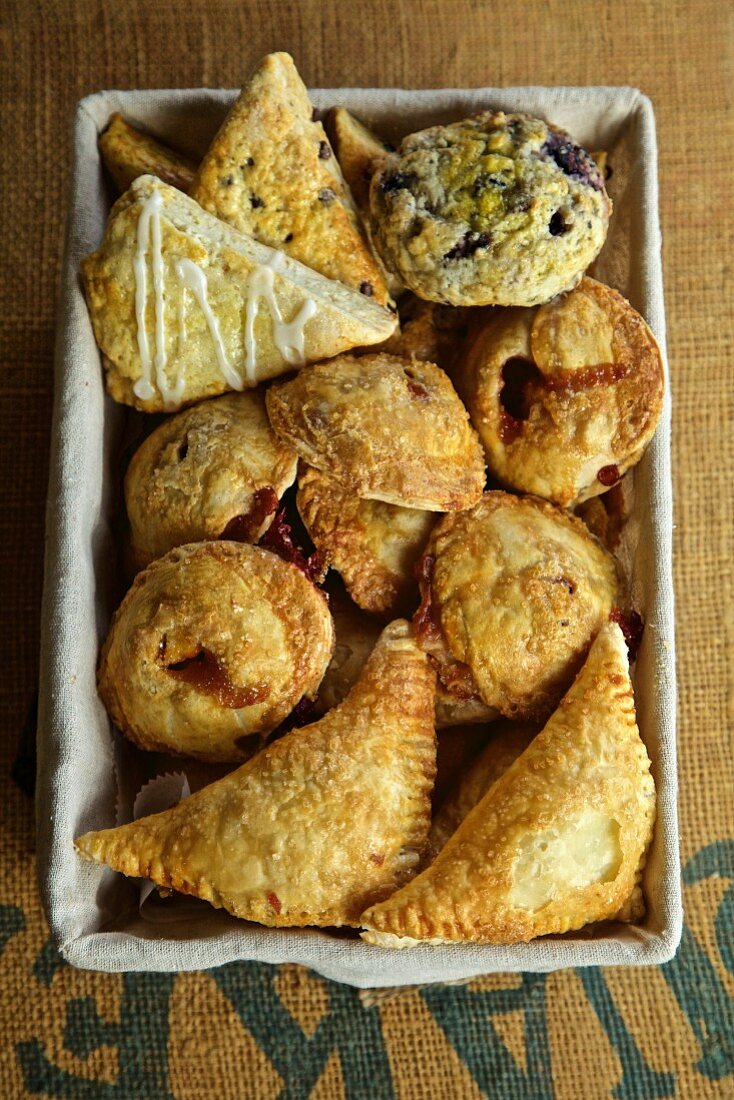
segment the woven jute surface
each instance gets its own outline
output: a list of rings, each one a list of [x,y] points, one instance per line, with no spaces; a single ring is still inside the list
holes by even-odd
[[[129,1098],[403,1097],[734,1097],[734,798],[732,736],[734,725],[734,392],[731,274],[734,208],[734,9],[725,3],[555,0],[508,2],[365,0],[355,3],[189,0],[56,3],[3,0],[2,17],[0,208],[3,240],[0,375],[0,615],[6,656],[0,688],[2,798],[0,804],[0,1095]],[[527,84],[633,84],[651,96],[658,118],[665,273],[674,410],[675,568],[680,689],[680,805],[686,927],[678,958],[660,969],[567,972],[546,976],[499,975],[452,987],[408,990],[364,1002],[354,990],[326,982],[299,968],[237,964],[204,974],[113,976],[75,971],[61,964],[48,939],[35,884],[33,806],[28,792],[33,737],[21,734],[35,691],[55,306],[69,168],[69,130],[75,101],[98,88],[238,86],[261,54],[287,48],[311,86],[382,85],[429,87]]]

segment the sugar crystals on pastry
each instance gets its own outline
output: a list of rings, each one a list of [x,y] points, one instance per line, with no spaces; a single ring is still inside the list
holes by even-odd
[[[483,702],[509,718],[544,719],[558,702],[582,662],[595,635],[622,597],[618,569],[613,557],[593,537],[581,521],[549,503],[530,497],[521,498],[499,491],[486,492],[476,507],[441,519],[432,532],[424,555],[421,584],[423,602],[415,620],[421,642],[438,663],[439,680],[461,698],[470,695],[473,684]]]
[[[334,648],[333,624],[325,599],[299,569],[265,549],[229,541],[195,543],[174,549],[139,574],[114,617],[99,662],[99,691],[113,722],[141,748],[173,752],[210,761],[246,760],[305,696],[314,698]]]
[[[243,766],[169,810],[114,829],[89,833],[75,841],[83,857],[102,862],[127,875],[150,878],[158,885],[197,896],[237,916],[272,926],[327,926],[356,925],[364,908],[390,895],[415,872],[430,822],[430,792],[435,772],[435,736],[433,724],[434,677],[427,660],[411,638],[408,623],[398,620],[385,629],[357,684],[343,704],[312,725],[289,732]]]
[[[299,472],[297,501],[298,509],[311,538],[333,568],[340,573],[352,598],[363,609],[375,613],[412,612],[418,604],[418,586],[414,574],[414,567],[423,550],[435,518],[434,513],[361,498],[343,488],[337,480],[312,467],[305,467]]]
[[[486,727],[473,727],[484,731],[484,742],[480,751],[467,761],[466,766],[459,771],[439,802],[433,818],[428,841],[427,857],[432,859],[438,853],[468,814],[484,796],[493,784],[525,750],[538,732],[537,724],[525,722],[513,722],[502,719]],[[445,731],[439,740],[439,745],[453,736],[453,731]]]
[[[292,380],[270,387],[265,401],[274,430],[311,466],[340,481],[345,490],[367,499],[432,511],[451,511],[468,507],[480,498],[485,478],[482,451],[463,406],[446,375],[432,363],[403,359],[378,352],[360,357],[344,355],[303,370]]]
[[[380,270],[364,239],[354,204],[321,122],[315,117],[308,93],[289,54],[281,52],[266,55],[231,109],[201,163],[190,193],[204,208],[270,247],[279,249],[331,279],[338,280],[385,306],[389,298]]]
[[[125,501],[130,522],[133,555],[139,569],[177,545],[220,538],[256,543],[272,521],[280,497],[296,477],[297,455],[273,434],[265,409],[264,394],[257,390],[204,401],[165,420],[141,445],[131,460],[125,479]]]
[[[494,784],[448,840],[431,865],[403,889],[363,914],[364,939],[383,946],[407,946],[420,940],[501,943],[523,942],[540,935],[575,930],[590,922],[613,918],[622,910],[632,913],[655,817],[655,792],[648,756],[638,730],[624,638],[616,623],[603,626],[579,675],[546,726]]]
[[[664,383],[662,359],[657,343],[645,321],[618,292],[586,276],[574,290],[536,309],[499,311],[490,315],[474,336],[454,376],[483,444],[491,473],[508,488],[533,493],[567,507],[604,492],[641,458],[656,429],[662,410]]]
[[[373,177],[370,196],[375,241],[386,265],[419,297],[456,306],[489,305],[536,305],[575,285],[604,245],[611,208],[602,176],[589,154],[558,128],[524,114],[486,111],[470,118],[410,134]]]
[[[208,396],[251,387],[303,364],[356,346],[378,344],[395,331],[396,317],[373,300],[244,235],[211,215],[182,192],[149,175],[138,178],[113,207],[101,247],[82,262],[82,274],[95,337],[103,355],[108,390],[114,399],[149,412],[172,411]]]

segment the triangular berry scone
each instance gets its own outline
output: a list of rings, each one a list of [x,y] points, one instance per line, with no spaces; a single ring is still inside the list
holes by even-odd
[[[271,926],[325,926],[358,925],[361,912],[400,888],[414,872],[426,840],[430,819],[430,792],[435,773],[434,676],[426,656],[415,645],[406,622],[398,619],[384,630],[360,678],[345,701],[313,725],[291,731],[240,768],[164,812],[113,829],[85,834],[75,842],[80,854],[130,876],[145,877],[162,886],[201,898],[237,916]]]
[[[631,912],[654,822],[655,792],[647,753],[637,728],[625,641],[619,627],[611,622],[602,628],[578,677],[542,731],[490,789],[440,851],[433,864],[389,900],[368,909],[362,917],[363,939],[382,946],[407,946],[419,941],[507,943],[523,942],[537,936],[577,929],[588,923],[614,917],[624,907]]]
[[[266,56],[231,109],[200,165],[189,194],[207,210],[271,247],[277,248],[328,277],[342,282],[384,305],[389,297],[381,272],[362,234],[354,204],[321,122],[316,119],[305,87],[289,54],[280,52]]]
[[[113,207],[101,246],[82,262],[83,280],[95,337],[103,354],[108,390],[114,399],[148,412],[170,411],[222,392],[247,388],[306,363],[326,358],[353,347],[381,343],[396,329],[397,317],[371,299],[264,245],[219,220],[177,189],[149,175],[139,177]]]

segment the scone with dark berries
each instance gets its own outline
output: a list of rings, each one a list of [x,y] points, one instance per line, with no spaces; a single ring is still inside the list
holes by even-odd
[[[455,123],[431,128],[405,137],[396,154],[373,177],[370,196],[375,240],[385,262],[419,297],[454,305],[537,305],[574,286],[599,252],[605,240],[611,207],[600,171],[591,156],[561,130],[530,115],[488,111]]]

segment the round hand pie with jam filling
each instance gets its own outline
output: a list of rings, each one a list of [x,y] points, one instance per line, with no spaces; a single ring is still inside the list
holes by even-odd
[[[542,500],[495,491],[486,493],[475,508],[441,519],[430,536],[423,560],[421,587],[424,602],[414,621],[420,643],[437,661],[439,679],[447,686],[454,682],[464,695],[472,682],[484,703],[510,718],[545,719],[573,680],[595,636],[623,595],[615,559],[598,543],[580,520]],[[441,663],[440,646],[446,648],[445,673]]]
[[[100,695],[114,723],[141,748],[189,755],[206,761],[242,761],[253,755],[264,739],[290,713],[303,696],[314,697],[334,651],[333,623],[324,597],[297,568],[264,549],[234,542],[207,542],[178,547],[139,574],[114,617],[101,656],[98,681]]]
[[[574,290],[537,309],[500,311],[487,318],[454,375],[485,449],[490,472],[506,487],[543,497],[569,507],[604,492],[641,458],[656,429],[662,411],[664,384],[662,359],[657,343],[643,319],[618,292],[586,276]]]
[[[316,547],[340,574],[351,597],[358,606],[373,613],[413,612],[418,602],[418,586],[414,574],[414,567],[424,548],[435,519],[435,513],[360,498],[342,489],[339,482],[312,468],[306,467],[298,475],[297,507],[307,530]]]
[[[601,173],[592,158],[563,131],[531,116],[488,111],[449,125],[433,127],[406,137],[395,155],[387,159],[373,177],[370,194],[374,238],[386,264],[420,297],[457,306],[486,305],[536,305],[575,285],[604,244],[611,210]]]
[[[191,542],[226,538],[255,544],[271,523],[281,495],[296,478],[297,455],[272,432],[265,409],[264,396],[257,390],[205,401],[165,420],[141,445],[132,459],[125,478],[125,499],[131,527],[132,554],[138,569],[175,547]]]
[[[266,394],[267,410],[274,430],[309,465],[338,480],[345,490],[363,498],[429,511],[456,511],[470,506],[480,499],[486,477],[482,449],[462,403],[445,373],[432,363],[377,353],[359,357],[345,355],[302,369],[292,380],[272,386]]]

